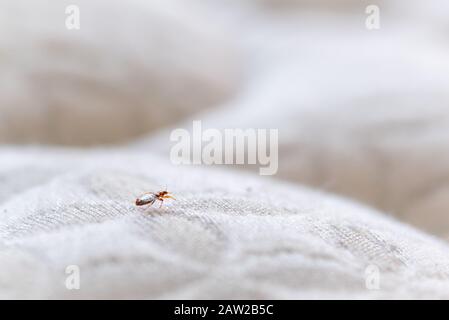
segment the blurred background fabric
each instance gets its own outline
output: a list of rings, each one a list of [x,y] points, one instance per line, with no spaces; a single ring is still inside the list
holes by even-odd
[[[228,34],[200,11],[196,11],[181,2],[132,0],[123,7],[122,1],[60,1],[40,0],[31,2],[26,0],[13,1],[2,0],[0,18],[0,69],[0,102],[1,106],[0,141],[4,143],[43,143],[73,145],[89,145],[121,142],[176,120],[199,109],[212,106],[230,95],[238,81],[238,50],[227,40]],[[73,3],[80,7],[81,30],[67,30],[65,26],[65,8]]]
[[[449,298],[449,148],[449,3],[442,1],[271,0],[213,1],[105,1],[0,0],[0,189],[0,297],[99,298]],[[170,131],[176,128],[190,128],[196,118],[207,128],[279,128],[279,173],[273,178],[259,177],[253,168],[220,168],[176,167],[170,164]],[[133,207],[135,195],[167,186],[180,198],[161,213],[156,210],[142,211]],[[65,265],[81,265],[83,290],[69,291],[64,287]],[[65,7],[71,3],[81,7],[81,30],[65,29]],[[365,270],[372,265],[379,267],[382,281],[380,290],[367,290]],[[365,25],[367,5],[380,6],[380,30],[368,30]]]

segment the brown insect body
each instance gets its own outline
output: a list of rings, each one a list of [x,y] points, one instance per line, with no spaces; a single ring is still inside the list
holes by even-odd
[[[149,206],[153,205],[156,200],[161,201],[160,207],[162,206],[164,199],[168,199],[168,198],[176,200],[168,191],[164,190],[156,193],[150,192],[144,194],[137,198],[135,202],[136,206],[140,206],[149,205]]]

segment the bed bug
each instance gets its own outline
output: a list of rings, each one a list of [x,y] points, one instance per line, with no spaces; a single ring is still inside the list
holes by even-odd
[[[161,208],[164,200],[168,198],[176,200],[167,190],[163,190],[165,191],[160,191],[156,193],[151,192],[145,193],[137,198],[135,202],[136,206],[140,206],[149,205],[149,206],[153,205],[156,200],[162,201],[159,208]]]

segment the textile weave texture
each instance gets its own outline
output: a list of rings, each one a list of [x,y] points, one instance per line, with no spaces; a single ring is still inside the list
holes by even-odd
[[[95,0],[51,1],[0,0],[0,298],[65,298],[238,299],[352,298],[356,299],[449,298],[449,186],[448,47],[447,1],[436,0],[425,6],[419,1],[382,1],[384,28],[369,33],[363,25],[365,14],[358,1],[257,0],[223,1],[127,0],[127,15],[123,15],[120,1]],[[259,176],[253,167],[173,165],[170,160],[170,132],[177,128],[191,129],[192,120],[202,120],[204,128],[279,128],[279,173],[273,177]],[[137,195],[166,188],[178,199],[148,208],[134,206]],[[63,29],[64,6],[77,3],[82,10],[82,27],[78,33]],[[67,290],[67,266],[80,267],[80,290]],[[373,288],[372,275],[379,281]]]
[[[3,151],[0,163],[2,184],[15,187],[2,190],[0,236],[1,298],[220,298],[399,298],[448,298],[449,257],[447,244],[397,222],[374,210],[335,197],[290,184],[267,180],[249,174],[200,168],[175,168],[156,157],[112,151],[67,153],[53,150],[22,150],[13,148]],[[161,210],[156,207],[142,210],[133,205],[134,196],[143,190],[154,190],[167,181],[172,181],[171,189],[176,190],[177,200]],[[65,267],[76,264],[81,270],[81,290],[67,290],[65,286]],[[374,264],[380,271],[380,290],[367,290],[365,271]],[[18,183],[31,172],[27,185]]]

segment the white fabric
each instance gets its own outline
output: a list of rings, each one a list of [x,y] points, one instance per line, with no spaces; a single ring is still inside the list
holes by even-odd
[[[0,143],[46,143],[76,145],[87,145],[125,141],[140,134],[175,121],[192,112],[218,103],[230,95],[237,84],[237,68],[238,54],[230,42],[230,36],[204,13],[180,2],[152,0],[128,0],[124,11],[122,1],[114,0],[65,0],[56,2],[49,0],[0,0],[0,101],[2,116],[0,120]],[[64,12],[68,5],[77,5],[80,11],[80,30],[67,30],[64,23],[69,15]]]
[[[50,150],[24,150],[12,148],[2,150],[1,164],[2,190],[0,237],[0,288],[1,297],[52,298],[323,298],[448,298],[449,252],[447,244],[402,225],[377,212],[337,198],[298,187],[229,170],[219,171],[197,168],[172,167],[162,160],[148,155],[109,151],[89,152],[65,152]],[[165,184],[176,193],[177,200],[161,210],[136,208],[133,204],[135,197],[144,190],[156,190]],[[69,265],[79,265],[81,272],[80,290],[68,291],[65,286],[65,268]],[[365,283],[365,268],[375,264],[380,270],[380,290],[367,290]],[[16,185],[15,190],[4,189],[30,172],[34,185]]]
[[[377,31],[367,31],[361,22],[348,21],[348,16],[312,15],[308,12],[289,13],[287,23],[284,15],[243,19],[242,25],[234,24],[250,51],[252,79],[237,99],[221,105],[219,110],[204,111],[173,127],[192,128],[192,119],[201,119],[204,128],[278,128],[280,137],[279,166],[279,177],[352,197],[388,212],[407,222],[443,237],[449,237],[449,190],[448,186],[449,136],[449,49],[440,43],[449,36],[446,24],[425,11],[421,12],[421,19],[416,18],[416,5],[401,6],[393,1],[391,12],[382,15],[384,27]],[[136,145],[143,149],[160,150],[161,155],[167,155],[171,146],[166,142],[170,129],[157,135],[153,134]],[[415,19],[429,21],[440,28],[430,29],[414,23]],[[434,6],[434,11],[449,11],[448,5]],[[246,26],[248,20],[257,20],[250,28]],[[384,13],[389,8],[386,4],[382,8]]]
[[[448,49],[441,43],[448,36],[443,4],[422,11],[418,1],[402,7],[401,1],[382,2],[382,30],[371,32],[364,28],[365,14],[353,0],[341,1],[333,5],[342,9],[333,13],[325,11],[331,1],[321,0],[318,10],[309,0],[273,1],[218,2],[206,1],[129,1],[127,15],[121,15],[117,1],[77,1],[83,13],[81,32],[68,35],[59,16],[66,3],[0,1],[0,143],[0,226],[0,298],[386,298],[449,298],[449,246],[443,238],[449,236],[448,151]],[[170,130],[177,127],[191,128],[193,119],[200,119],[207,128],[278,128],[280,132],[279,175],[263,178],[250,170],[171,165],[168,156]],[[135,197],[146,191],[158,191],[166,186],[178,198],[161,208],[135,208]],[[80,290],[67,290],[65,270],[70,264],[81,267]],[[91,149],[19,145],[26,142],[95,146]],[[367,283],[371,266],[379,269],[379,290],[373,290]],[[147,135],[129,144],[104,148],[97,143],[119,143],[147,131]],[[14,25],[12,11],[34,23]],[[418,18],[431,23],[434,28],[412,24]],[[345,195],[346,199],[302,185]],[[99,12],[116,17],[111,20],[97,17]]]

